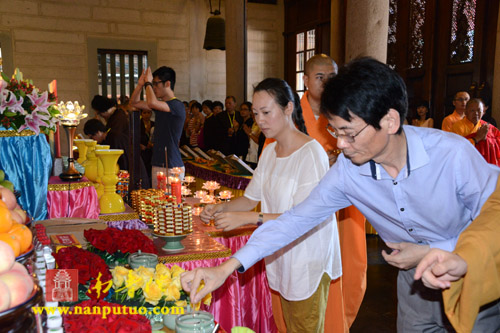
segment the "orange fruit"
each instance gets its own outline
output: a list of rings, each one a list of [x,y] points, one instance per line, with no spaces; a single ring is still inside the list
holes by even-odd
[[[11,228],[13,223],[12,220],[11,214],[10,212],[6,207],[0,206],[0,233],[4,232],[8,232]]]
[[[7,243],[13,250],[16,257],[18,257],[21,253],[21,247],[20,243],[15,236],[7,233],[0,233],[0,241],[3,241]]]
[[[29,229],[29,228],[24,225],[20,224],[14,224],[11,229],[8,233],[9,234],[14,235],[19,242],[20,244],[20,249],[21,253],[23,253],[27,251],[31,245],[32,243],[32,233]]]

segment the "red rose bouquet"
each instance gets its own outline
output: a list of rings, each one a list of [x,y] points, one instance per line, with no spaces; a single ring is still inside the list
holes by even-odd
[[[84,231],[84,236],[93,247],[99,250],[104,251],[110,254],[113,254],[119,251],[123,254],[130,253],[134,253],[141,249],[142,252],[158,254],[158,253],[154,246],[153,241],[150,239],[139,230],[127,230],[129,229],[120,230],[113,228],[108,228],[104,230],[89,229]]]
[[[63,248],[53,255],[56,261],[58,268],[63,269],[78,269],[79,284],[87,286],[90,280],[89,288],[86,294],[91,298],[96,299],[101,299],[107,296],[109,288],[111,285],[112,276],[104,260],[98,255],[77,247],[72,246]]]
[[[66,332],[89,332],[110,333],[119,332],[123,333],[130,332],[136,333],[149,332],[152,330],[149,319],[137,313],[135,309],[126,307],[116,304],[103,301],[87,300],[73,307],[71,311],[71,315],[66,314],[63,316],[64,322],[64,328]],[[91,314],[98,312],[94,310],[100,310],[98,314]],[[109,312],[108,316],[104,314]]]

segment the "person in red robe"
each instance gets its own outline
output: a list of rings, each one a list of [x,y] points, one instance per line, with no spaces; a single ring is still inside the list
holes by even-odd
[[[481,119],[484,113],[484,105],[483,100],[476,98],[470,100],[467,104],[465,116],[463,119],[455,123],[452,128],[453,132],[467,138],[478,150],[488,163],[494,164],[500,167],[500,132],[497,128]]]

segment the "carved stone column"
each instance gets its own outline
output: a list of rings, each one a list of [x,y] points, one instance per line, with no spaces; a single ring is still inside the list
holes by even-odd
[[[347,62],[359,56],[370,56],[375,58],[382,62],[386,62],[387,50],[388,23],[389,13],[389,0],[348,0],[346,6],[346,34],[345,61]]]

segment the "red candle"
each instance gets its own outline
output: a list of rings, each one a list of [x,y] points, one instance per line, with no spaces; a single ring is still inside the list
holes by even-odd
[[[166,189],[166,175],[162,172],[157,172],[157,189],[159,189],[165,191]]]
[[[55,157],[60,159],[61,155],[60,142],[60,137],[59,124],[56,124],[56,130],[54,134],[54,141]],[[49,83],[48,88],[49,92],[54,94],[55,98],[56,98],[55,102],[57,102],[57,80],[54,80]],[[70,149],[72,148],[71,146]]]
[[[56,131],[54,135],[55,154],[56,159],[61,157],[60,141],[60,137],[59,124],[56,124]]]
[[[181,187],[181,183],[179,182],[173,182],[172,184],[171,182],[172,195],[176,197],[176,201],[178,205],[180,203],[182,202]]]

